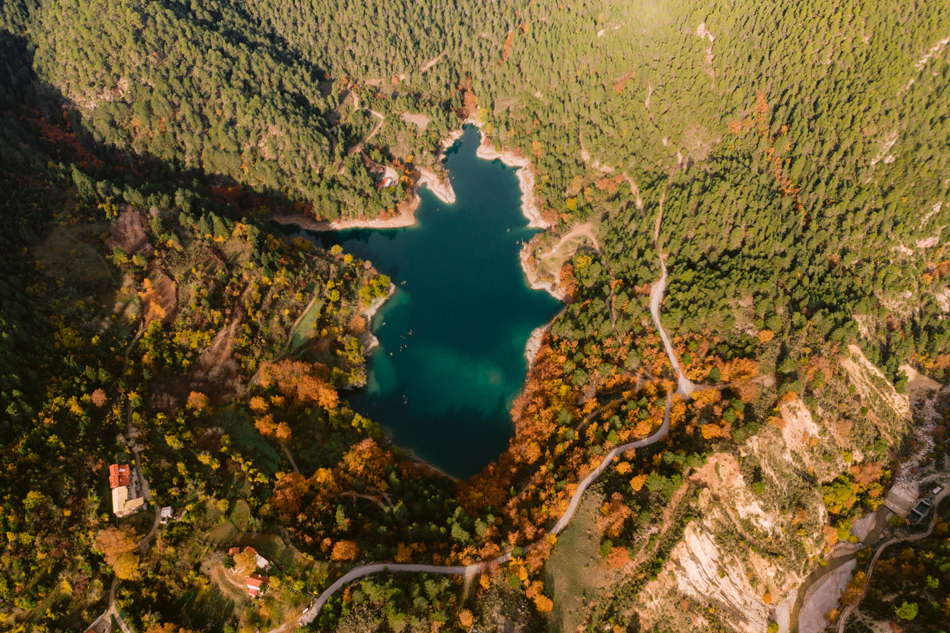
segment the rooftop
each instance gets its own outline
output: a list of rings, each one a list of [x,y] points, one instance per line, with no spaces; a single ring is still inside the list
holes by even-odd
[[[899,516],[906,518],[917,501],[917,492],[910,485],[903,483],[898,483],[889,490],[883,505]]]
[[[129,486],[131,482],[130,477],[130,468],[128,464],[112,464],[109,469],[109,478],[110,488],[116,488],[122,486]]]
[[[113,511],[115,515],[121,517],[135,512],[144,505],[144,501],[141,497],[131,498],[128,487],[116,487],[112,489],[112,497]]]
[[[252,598],[256,598],[258,595],[268,583],[268,577],[259,575],[255,573],[250,575],[247,580],[248,595]]]

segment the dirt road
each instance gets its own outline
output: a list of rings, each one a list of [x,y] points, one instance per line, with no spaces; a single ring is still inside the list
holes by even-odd
[[[592,225],[588,222],[579,225],[563,236],[561,238],[551,251],[547,251],[541,254],[539,259],[543,260],[558,256],[558,251],[571,240],[580,236],[587,237],[593,244],[595,249],[600,253],[600,246],[592,229]]]

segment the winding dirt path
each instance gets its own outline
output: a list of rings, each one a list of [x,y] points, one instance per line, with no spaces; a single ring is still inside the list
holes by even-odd
[[[381,129],[385,122],[385,115],[369,109],[367,111],[372,115],[378,118],[379,122],[369,135],[357,144],[349,148],[348,155],[354,155],[362,151],[364,145],[376,135]],[[356,103],[357,110],[359,108],[359,102],[357,98]]]
[[[445,54],[445,51],[444,51],[438,55],[434,58],[424,63],[420,68],[420,72],[424,74],[427,71],[440,61]]]
[[[557,244],[549,251],[547,251],[538,257],[542,260],[548,259],[557,255],[557,251],[565,244],[572,239],[579,236],[587,237],[593,244],[595,249],[601,253],[601,248],[595,234],[594,233],[590,221],[577,226],[561,237]]]
[[[315,619],[329,598],[344,586],[354,580],[377,573],[410,572],[432,573],[447,575],[473,575],[481,573],[491,566],[508,562],[511,558],[510,552],[489,561],[465,566],[445,566],[418,564],[373,563],[355,568],[336,581],[320,595],[308,613],[298,620],[298,626],[307,625]],[[657,431],[648,437],[616,447],[606,455],[599,465],[579,484],[566,511],[548,533],[555,536],[565,529],[576,511],[584,492],[612,464],[615,457],[628,450],[652,445],[665,437],[669,429],[672,400],[669,396],[666,403],[663,423]],[[268,632],[277,633],[281,627]]]
[[[677,393],[687,399],[697,389],[696,385],[686,377],[679,364],[668,336],[660,323],[659,308],[664,293],[667,276],[667,269],[661,255],[660,261],[662,272],[661,279],[651,287],[650,298],[650,309],[654,324],[660,335],[678,382]]]
[[[107,609],[86,628],[85,631],[90,631],[98,626],[101,621],[114,617],[119,626],[124,633],[133,633],[129,626],[125,622],[121,615],[115,606],[115,595],[118,583],[118,577],[113,577],[109,595],[109,599]],[[111,627],[111,622],[106,625],[106,631]]]

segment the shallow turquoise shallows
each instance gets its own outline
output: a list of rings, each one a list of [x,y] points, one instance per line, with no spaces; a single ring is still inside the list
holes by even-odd
[[[526,376],[525,345],[532,331],[554,318],[561,304],[543,291],[532,290],[526,283],[519,259],[520,245],[534,234],[521,211],[521,196],[515,172],[498,161],[488,162],[475,157],[480,138],[476,128],[467,127],[460,141],[449,150],[445,161],[458,202],[448,206],[424,189],[413,227],[387,230],[351,230],[313,235],[326,247],[336,243],[355,256],[372,261],[377,270],[391,277],[397,290],[376,315],[373,326],[381,345],[372,354],[368,384],[361,392],[343,396],[357,412],[383,425],[392,435],[395,443],[454,477],[469,477],[500,456],[513,432],[510,410]]]

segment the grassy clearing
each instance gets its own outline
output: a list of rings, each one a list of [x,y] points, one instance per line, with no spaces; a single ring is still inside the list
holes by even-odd
[[[236,529],[243,531],[246,529],[251,513],[249,506],[246,501],[242,500],[237,501],[230,517],[230,521]]]
[[[279,567],[286,573],[293,575],[293,569],[296,567],[300,553],[295,547],[286,545],[282,539],[275,535],[257,535],[247,540],[247,542],[269,561]]]
[[[308,311],[303,316],[291,334],[289,340],[289,350],[292,351],[298,348],[312,338],[314,325],[323,306],[323,300],[318,300],[313,303]]]
[[[548,619],[549,631],[575,631],[584,619],[586,604],[600,593],[599,586],[608,572],[600,552],[600,537],[596,524],[599,508],[603,501],[602,497],[598,492],[590,491],[584,495],[572,521],[560,536],[551,556],[544,566],[544,580],[555,606]]]
[[[598,235],[599,226],[592,221],[578,226],[559,238],[552,236],[546,236],[542,238],[535,252],[538,278],[543,280],[554,281],[559,280],[561,269],[566,262],[570,261],[579,250],[592,250],[596,248],[596,243],[592,238]]]
[[[247,590],[242,577],[240,578],[224,569],[223,565],[217,561],[207,573],[213,583],[226,598],[237,604],[241,604],[248,601]]]
[[[232,541],[239,535],[239,531],[229,522],[217,526],[208,532],[207,535],[208,540],[219,546]]]
[[[235,407],[227,407],[217,412],[214,419],[231,438],[235,445],[242,453],[253,457],[256,465],[260,467],[262,471],[272,476],[279,468],[281,459],[272,446],[265,441],[254,427],[245,412]]]
[[[111,282],[111,273],[108,265],[92,245],[86,243],[108,229],[108,225],[95,224],[68,228],[59,226],[34,249],[34,255],[48,271],[54,271],[57,277],[74,283]]]

